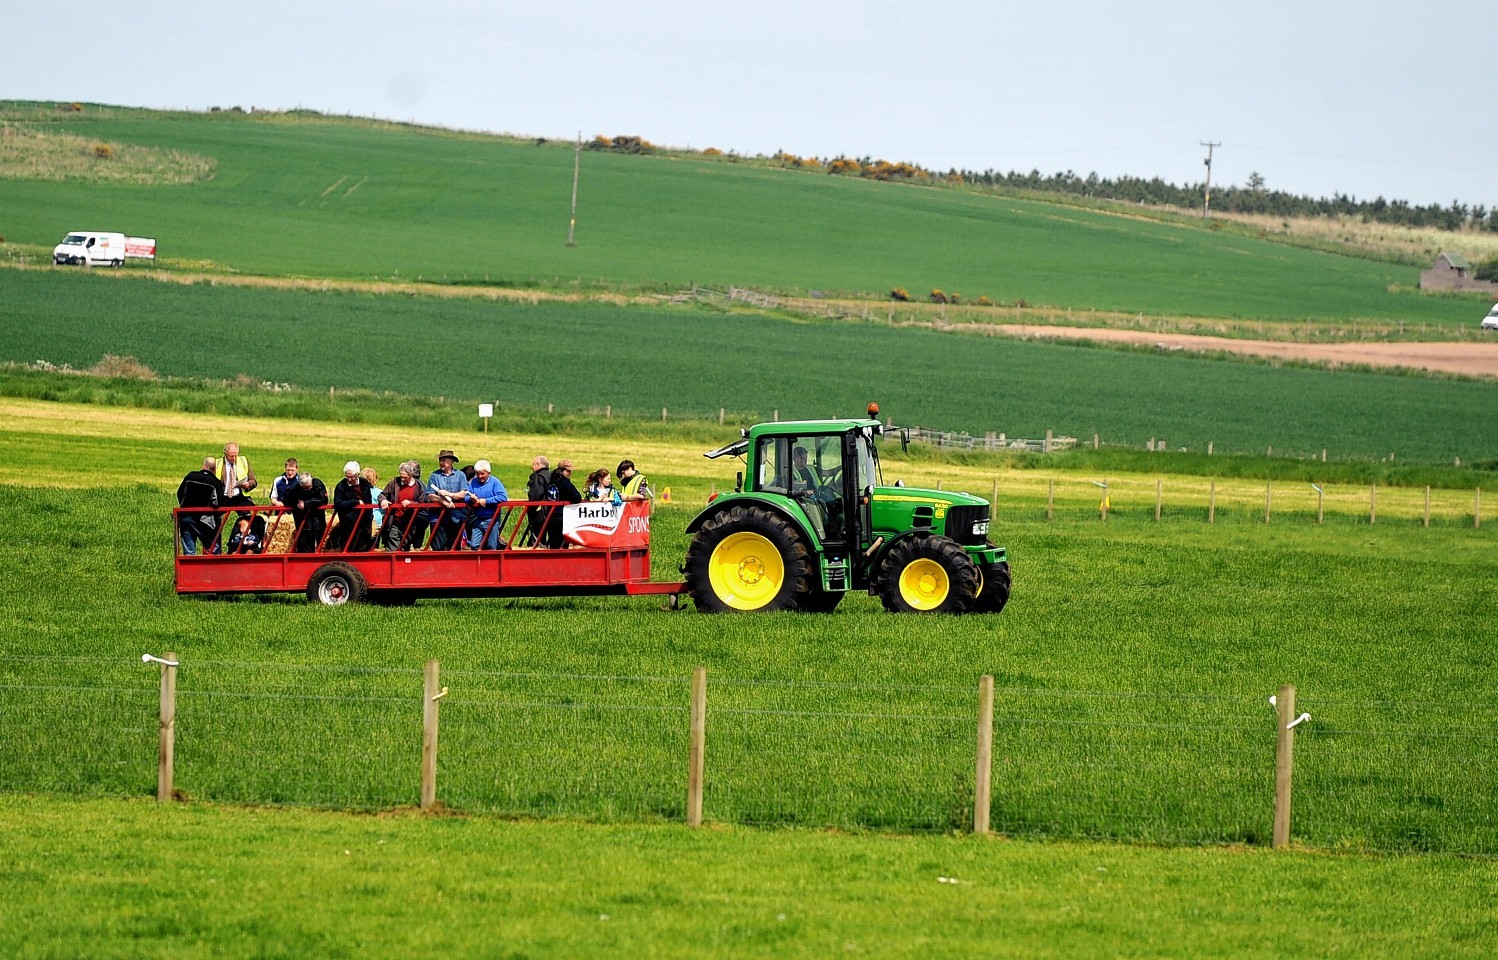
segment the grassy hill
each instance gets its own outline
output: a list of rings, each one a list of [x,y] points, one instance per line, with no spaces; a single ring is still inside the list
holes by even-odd
[[[1498,458],[1498,383],[1266,365],[995,338],[869,323],[818,321],[680,307],[622,307],[604,303],[520,302],[267,290],[148,282],[103,271],[4,270],[5,296],[0,302],[0,361],[47,361],[87,369],[107,353],[133,355],[161,375],[287,382],[309,389],[356,388],[497,402],[521,410],[597,411],[658,420],[663,406],[675,417],[715,418],[720,407],[733,416],[730,425],[782,417],[825,417],[860,411],[872,399],[901,424],[1033,438],[1046,432],[1142,446],[1153,437],[1168,440],[1172,448],[1265,453],[1364,458],[1467,462]]]
[[[77,143],[141,148],[203,161],[184,165],[208,177],[187,183],[133,183],[68,172],[55,182],[0,173],[0,233],[13,242],[50,246],[68,229],[119,229],[157,237],[164,257],[219,264],[238,271],[309,276],[486,278],[504,283],[553,285],[574,278],[611,285],[736,284],[800,292],[810,289],[882,295],[900,286],[920,297],[933,288],[1001,301],[1146,313],[1278,321],[1386,319],[1453,325],[1470,324],[1470,302],[1418,295],[1415,269],[1261,241],[1191,223],[1169,223],[949,188],[888,184],[701,158],[583,154],[577,247],[564,247],[573,158],[569,143],[540,143],[301,115],[181,114],[89,106],[77,114],[12,102],[0,107],[5,122],[29,133],[78,137]],[[115,161],[94,158],[95,170]]]

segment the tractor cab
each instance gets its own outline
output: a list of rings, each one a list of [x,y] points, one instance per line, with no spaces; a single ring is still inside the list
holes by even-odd
[[[882,486],[876,442],[884,428],[877,419],[768,422],[746,429],[741,440],[705,454],[709,457],[739,456],[745,463],[734,492],[715,499],[687,528],[693,539],[684,571],[699,609],[793,609],[830,611],[850,588],[881,594],[890,610],[950,610],[1001,608],[1008,595],[1008,566],[1004,551],[988,542],[989,504],[968,494]],[[905,572],[903,593],[897,569]]]

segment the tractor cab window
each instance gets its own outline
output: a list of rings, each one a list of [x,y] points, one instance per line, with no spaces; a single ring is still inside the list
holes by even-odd
[[[856,441],[857,453],[857,465],[858,473],[856,490],[861,493],[871,487],[879,484],[879,475],[877,455],[872,436],[866,431],[858,436]]]
[[[757,473],[754,484],[754,489],[771,493],[790,494],[789,456],[790,438],[784,437],[766,437],[759,440],[756,455]]]

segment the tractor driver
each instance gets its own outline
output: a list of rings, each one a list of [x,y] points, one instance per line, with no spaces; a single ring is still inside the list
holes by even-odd
[[[793,457],[791,484],[791,489],[793,494],[805,492],[816,494],[822,486],[820,472],[809,465],[807,450],[801,446],[796,446],[793,450]]]

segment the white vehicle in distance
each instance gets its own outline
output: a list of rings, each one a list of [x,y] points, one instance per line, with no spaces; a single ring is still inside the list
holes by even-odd
[[[53,250],[54,265],[106,266],[121,267],[127,258],[155,259],[156,242],[153,238],[128,237],[120,233],[81,231],[72,231]]]
[[[1498,329],[1498,303],[1495,303],[1486,317],[1482,320],[1480,325],[1481,329]]]

